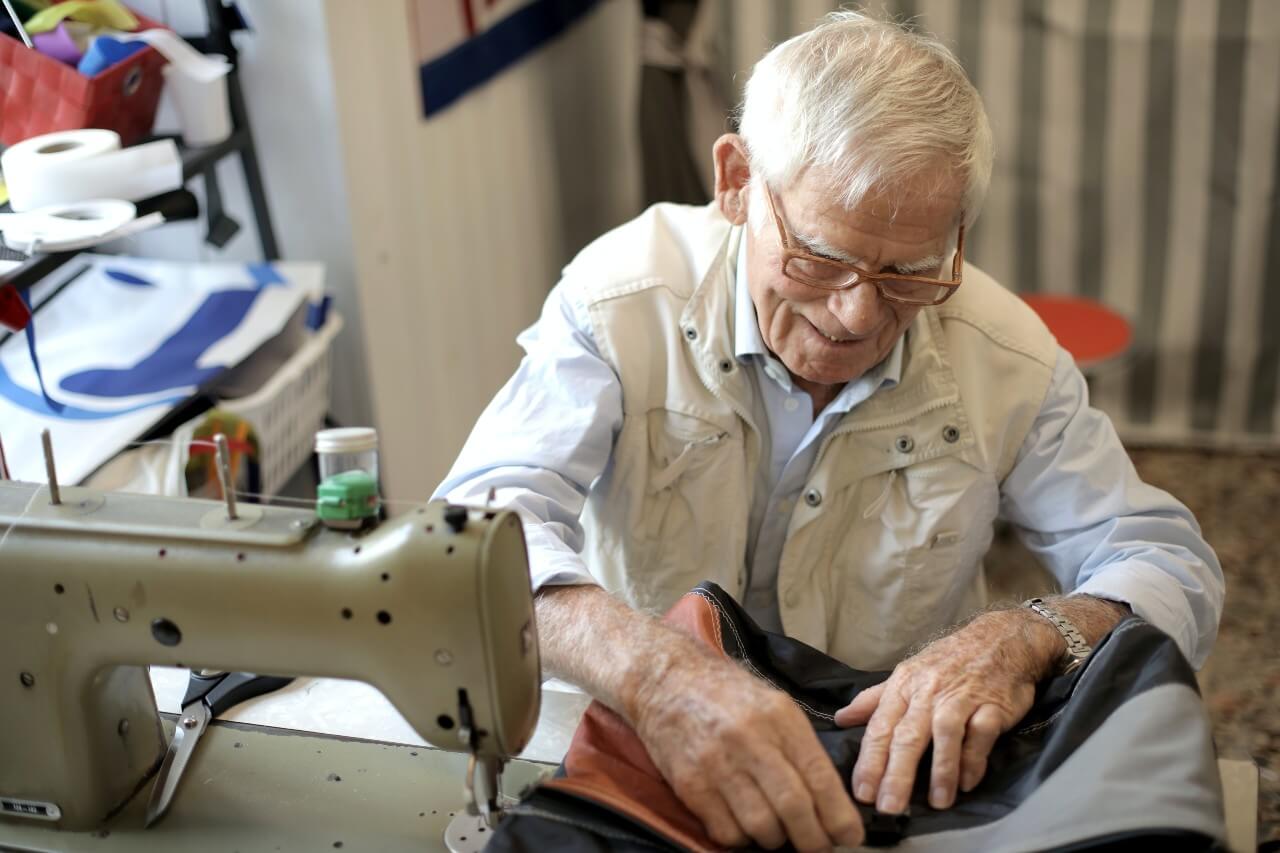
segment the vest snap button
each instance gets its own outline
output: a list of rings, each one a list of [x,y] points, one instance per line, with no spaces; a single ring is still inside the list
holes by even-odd
[[[810,489],[805,493],[804,498],[805,502],[811,507],[816,507],[820,505],[822,501],[822,497],[821,492],[816,489]]]
[[[698,333],[696,329],[692,327],[689,327],[684,330],[685,337],[690,341],[694,341],[698,338]]]
[[[942,435],[945,441],[949,443],[954,443],[960,439],[960,433],[958,428],[953,425],[947,425],[943,428]]]
[[[784,596],[784,603],[788,608],[793,608],[798,604],[799,596],[795,588],[792,588],[787,591]]]
[[[910,453],[914,448],[914,441],[909,435],[901,435],[895,439],[895,447],[898,452],[903,453]]]
[[[731,360],[727,359],[722,359],[719,363],[719,367],[722,372],[727,373],[731,372],[733,369],[733,364]]]

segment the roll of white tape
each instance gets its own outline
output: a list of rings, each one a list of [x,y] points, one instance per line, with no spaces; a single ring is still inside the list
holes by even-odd
[[[130,202],[113,199],[100,199],[46,207],[21,213],[0,214],[0,233],[4,234],[5,242],[12,247],[27,247],[33,250],[40,246],[49,251],[58,251],[63,245],[92,243],[111,234],[136,218],[136,207]]]
[[[182,162],[173,140],[164,140],[124,149],[119,148],[119,136],[113,132],[94,128],[55,133],[29,139],[12,146],[0,156],[13,210],[21,212],[48,206],[94,199],[119,199],[136,202],[182,186]]]

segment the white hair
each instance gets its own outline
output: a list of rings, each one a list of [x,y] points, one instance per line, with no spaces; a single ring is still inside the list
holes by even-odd
[[[818,167],[833,187],[833,200],[848,209],[856,207],[871,190],[930,195],[963,183],[962,202],[966,223],[971,223],[982,205],[990,179],[993,150],[992,136],[983,103],[955,56],[938,40],[858,12],[843,10],[828,14],[818,26],[773,48],[756,65],[747,84],[738,127],[748,149],[753,174],[780,188],[807,168]]]

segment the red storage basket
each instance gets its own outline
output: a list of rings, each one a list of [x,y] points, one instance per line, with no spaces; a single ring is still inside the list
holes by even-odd
[[[83,128],[105,128],[119,133],[125,146],[135,143],[151,132],[163,84],[162,68],[167,61],[150,45],[91,78],[85,77],[74,68],[26,47],[21,41],[0,33],[0,144],[12,145],[24,139],[54,131]],[[139,21],[139,30],[159,28],[163,25],[135,13]]]

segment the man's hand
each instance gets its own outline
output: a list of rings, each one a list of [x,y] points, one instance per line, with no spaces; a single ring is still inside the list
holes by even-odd
[[[988,757],[998,737],[1013,726],[1031,709],[1037,682],[1048,675],[1065,650],[1065,643],[1050,622],[1026,608],[987,612],[955,632],[932,643],[897,666],[888,680],[859,694],[835,716],[838,725],[867,725],[852,779],[855,797],[888,813],[901,813],[909,800],[919,761],[931,740],[934,747],[928,802],[935,808],[947,808],[954,802],[957,786],[965,793],[977,786],[986,771]],[[1122,606],[1082,595],[1054,601],[1093,644],[1125,613]]]
[[[789,841],[800,851],[827,850],[834,844],[857,846],[864,840],[861,821],[831,760],[821,747],[807,719],[790,698],[753,677],[734,664],[703,653],[674,662],[643,691],[634,711],[637,731],[655,763],[683,803],[702,820],[713,840],[728,847],[753,842],[769,850]]]
[[[656,765],[682,802],[703,822],[711,839],[733,847],[751,842],[774,849],[788,840],[800,851],[826,850],[835,844],[856,846],[864,840],[860,816],[805,716],[786,695],[752,676],[734,663],[712,653],[689,636],[633,610],[598,587],[579,586],[542,589],[535,598],[544,671],[578,684],[629,721]]]

